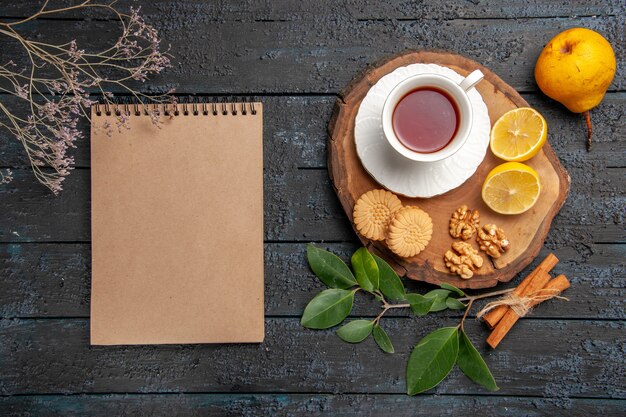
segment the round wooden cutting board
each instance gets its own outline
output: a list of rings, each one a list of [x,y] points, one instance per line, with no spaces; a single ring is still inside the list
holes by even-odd
[[[387,260],[401,276],[436,284],[446,282],[461,288],[486,288],[511,279],[537,255],[543,244],[553,218],[565,202],[569,188],[570,178],[547,142],[541,152],[526,163],[537,171],[541,180],[542,189],[539,199],[533,208],[521,215],[511,216],[500,215],[490,210],[482,201],[481,188],[487,173],[494,167],[504,162],[493,156],[490,150],[474,175],[461,186],[442,195],[427,199],[399,197],[405,205],[417,205],[432,217],[434,227],[432,240],[424,251],[412,258],[401,258],[393,254],[383,242],[373,242],[359,235],[362,242],[372,252]],[[351,221],[354,204],[363,193],[373,189],[382,188],[364,169],[356,153],[354,134],[355,118],[362,100],[370,88],[383,76],[400,67],[415,63],[432,63],[448,67],[464,76],[479,68],[486,77],[476,86],[488,108],[491,125],[506,111],[529,105],[514,89],[489,70],[474,61],[452,53],[439,51],[418,51],[405,53],[380,63],[355,79],[342,93],[342,97],[338,99],[329,126],[329,171],[336,192],[346,213]],[[480,211],[481,224],[494,223],[503,228],[511,243],[511,249],[499,259],[492,259],[481,253],[485,259],[483,266],[468,281],[448,272],[442,257],[454,240],[448,233],[450,215],[463,204]],[[471,243],[477,248],[476,242],[472,239]]]

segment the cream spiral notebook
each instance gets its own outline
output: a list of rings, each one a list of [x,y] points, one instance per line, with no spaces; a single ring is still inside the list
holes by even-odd
[[[264,335],[262,103],[191,103],[147,108],[143,104],[99,105],[92,107],[91,153],[92,267],[91,319],[91,344],[98,345],[261,342]],[[160,126],[153,125],[150,115],[154,109],[159,111]],[[117,127],[120,115],[128,115],[127,127]]]

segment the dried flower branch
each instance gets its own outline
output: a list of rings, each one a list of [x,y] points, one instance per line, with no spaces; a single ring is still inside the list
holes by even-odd
[[[143,82],[151,75],[158,74],[170,65],[169,54],[160,51],[160,40],[156,29],[144,21],[138,10],[131,9],[130,15],[122,13],[115,8],[115,1],[105,4],[85,0],[76,5],[62,8],[48,9],[46,0],[40,10],[28,18],[19,21],[6,23],[0,22],[0,33],[18,42],[23,48],[27,57],[28,67],[21,69],[12,61],[0,66],[0,91],[11,94],[27,102],[29,108],[27,116],[22,117],[0,102],[0,126],[6,129],[22,143],[37,179],[57,195],[62,189],[62,182],[73,168],[74,161],[67,153],[83,135],[76,127],[81,116],[90,119],[89,107],[96,102],[91,98],[97,94],[106,104],[113,104],[113,94],[104,90],[110,86],[133,96],[136,100],[161,103],[169,100],[167,95],[149,96],[127,86],[132,80]],[[113,44],[99,51],[89,51],[79,48],[75,40],[61,44],[52,44],[34,40],[18,31],[21,24],[39,17],[87,8],[97,8],[112,13],[120,24],[121,32]],[[127,115],[121,113],[116,124],[117,129],[127,128]],[[0,184],[10,181],[11,175],[3,175],[0,179]],[[159,122],[158,115],[151,115],[154,124]],[[101,126],[110,133],[113,126]]]

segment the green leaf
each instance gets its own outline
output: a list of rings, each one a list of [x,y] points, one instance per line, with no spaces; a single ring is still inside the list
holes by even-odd
[[[446,283],[442,283],[441,285],[440,283],[440,287],[444,289],[449,290],[456,293],[461,296],[466,296],[466,295],[463,291],[456,287],[450,284]]]
[[[373,255],[379,270],[379,288],[389,301],[401,301],[405,299],[405,289],[403,284],[397,274],[385,260],[375,255]]]
[[[425,337],[417,344],[411,353],[407,366],[406,378],[407,382],[407,395],[415,395],[430,389],[439,384],[449,373],[452,369],[457,359],[459,348],[459,341],[458,332],[456,327],[447,327],[436,330]]]
[[[413,294],[409,293],[411,294],[406,294],[406,299],[409,303],[414,314],[418,316],[423,316],[427,314],[431,309],[436,298],[427,298],[419,294]]]
[[[461,302],[457,299],[456,298],[448,297],[445,301],[446,305],[448,309],[456,310],[465,309],[467,306]]]
[[[318,278],[329,287],[334,288],[347,289],[357,284],[353,274],[345,263],[337,256],[325,250],[318,248],[311,244],[307,244],[307,257],[309,265]]]
[[[499,389],[489,369],[481,356],[462,329],[459,341],[459,350],[457,363],[462,372],[473,381],[478,384],[491,391],[497,391]]]
[[[351,259],[352,266],[356,276],[356,279],[360,287],[369,292],[376,290],[379,286],[379,270],[376,261],[366,248],[363,247],[357,250],[353,255]]]
[[[337,335],[343,340],[350,343],[358,343],[362,341],[369,336],[372,332],[373,326],[373,322],[369,320],[353,320],[341,327],[336,331]]]
[[[430,309],[431,312],[435,312],[444,310],[447,308],[446,301],[447,298],[451,292],[451,291],[443,289],[437,289],[429,292],[424,295],[424,297],[429,298],[433,298],[434,301]]]
[[[325,329],[336,325],[342,322],[348,315],[352,308],[355,290],[331,289],[327,289],[318,294],[309,302],[304,311],[301,321],[302,326],[313,329]]]
[[[391,341],[389,337],[385,331],[381,328],[379,324],[376,324],[373,329],[373,337],[380,349],[387,353],[394,353],[395,351]]]

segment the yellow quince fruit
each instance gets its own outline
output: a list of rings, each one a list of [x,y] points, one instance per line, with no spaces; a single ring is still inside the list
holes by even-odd
[[[591,146],[591,124],[589,111],[601,102],[615,75],[616,67],[615,55],[610,43],[600,34],[592,30],[584,28],[573,28],[558,34],[545,46],[536,63],[535,70],[535,79],[540,89],[549,97],[561,103],[574,113],[584,113],[587,122],[588,132],[588,150]]]

